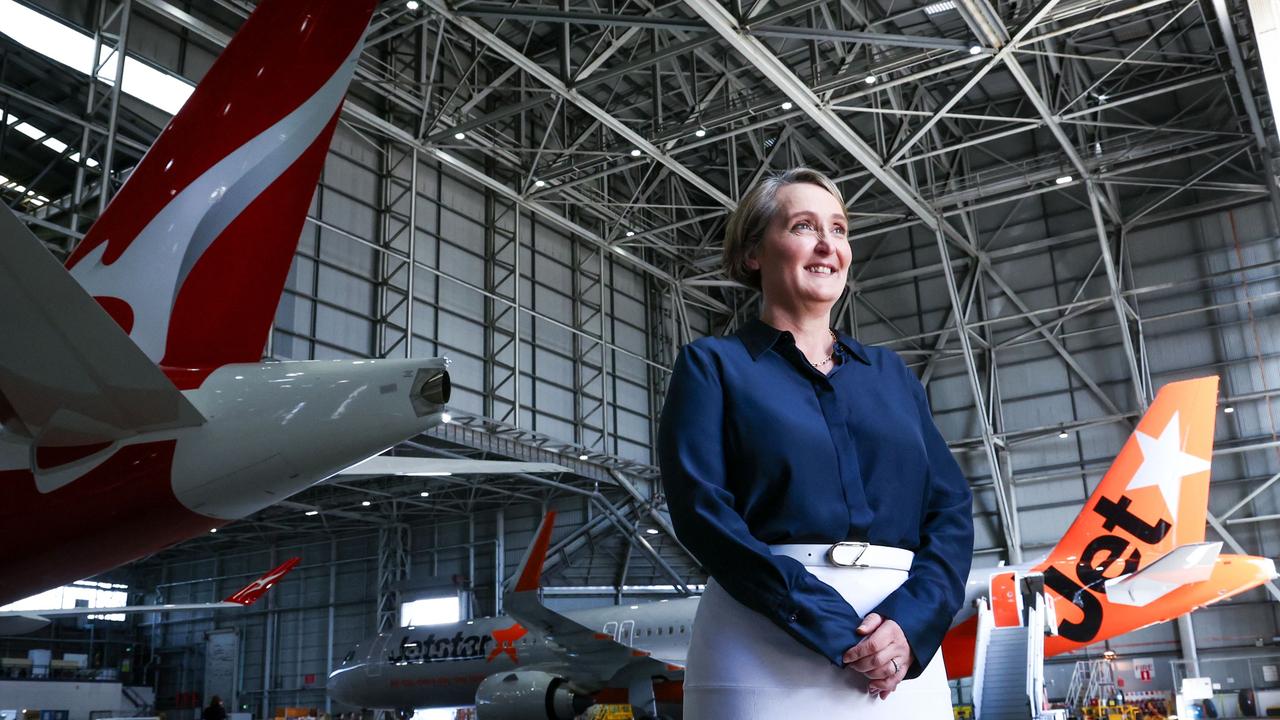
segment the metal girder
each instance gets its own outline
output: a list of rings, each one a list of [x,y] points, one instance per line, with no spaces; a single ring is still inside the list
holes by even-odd
[[[568,86],[553,74],[477,22],[461,15],[450,8],[441,0],[424,0],[425,5],[490,48],[490,49],[518,66],[536,80],[571,102],[603,124],[632,146],[670,169],[686,181],[706,194],[714,200],[728,208],[734,207],[734,201],[694,171],[682,164],[577,90]]]
[[[739,54],[756,68],[834,141],[847,151],[896,196],[931,229],[943,232],[950,240],[972,253],[973,249],[965,238],[936,213],[905,180],[886,166],[870,146],[826,105],[780,60],[765,46],[741,27],[725,9],[713,0],[686,0],[686,4],[701,16],[706,23],[720,34]]]

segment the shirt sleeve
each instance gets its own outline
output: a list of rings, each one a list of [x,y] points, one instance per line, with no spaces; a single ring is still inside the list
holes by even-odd
[[[842,667],[844,652],[860,640],[856,630],[862,619],[835,589],[817,579],[795,559],[773,555],[766,544],[754,537],[735,507],[734,496],[728,486],[724,439],[725,417],[725,393],[713,358],[696,346],[685,346],[676,361],[661,416],[657,446],[661,472],[671,518],[679,539],[732,598],[768,618],[800,642]]]
[[[907,580],[874,610],[882,616],[895,620],[902,629],[911,648],[914,660],[906,675],[908,679],[919,676],[938,650],[954,616],[963,602],[966,582],[972,560],[973,542],[972,496],[967,482],[933,420],[923,387],[911,372],[903,365],[905,380],[917,406],[928,464],[927,495],[920,532],[920,540]]]

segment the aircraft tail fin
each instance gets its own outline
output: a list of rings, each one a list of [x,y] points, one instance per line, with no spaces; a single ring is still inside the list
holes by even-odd
[[[223,602],[246,606],[251,605],[261,597],[300,562],[300,557],[292,557],[282,564],[226,598]]]
[[[516,575],[517,580],[511,592],[516,593],[536,592],[540,586],[540,579],[555,522],[556,511],[548,511],[537,531],[533,541],[530,545]]]
[[[1124,574],[1132,573],[1181,546],[1204,542],[1218,378],[1212,376],[1170,383],[1161,389],[1082,510],[1043,565],[1066,562],[1092,566],[1120,560],[1118,556],[1102,562],[1112,550],[1105,546],[1105,538],[1122,532],[1142,543],[1142,553],[1131,553],[1124,561]],[[1123,543],[1116,542],[1116,553]]]
[[[68,260],[68,270],[154,362],[170,367],[213,368],[229,363],[259,361],[362,43],[376,0],[263,0],[239,30]]]

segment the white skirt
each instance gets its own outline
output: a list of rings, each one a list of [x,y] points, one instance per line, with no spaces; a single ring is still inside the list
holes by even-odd
[[[684,681],[684,720],[773,720],[791,718],[798,720],[863,720],[879,718],[898,720],[950,720],[952,716],[951,697],[941,652],[937,653],[920,677],[902,682],[885,701],[867,693],[868,678],[851,668],[839,668],[789,635],[770,620],[734,600],[712,579],[702,595],[693,626]],[[870,612],[908,577],[906,571],[872,568],[845,568],[823,564],[806,567],[820,580],[835,588],[861,616]]]

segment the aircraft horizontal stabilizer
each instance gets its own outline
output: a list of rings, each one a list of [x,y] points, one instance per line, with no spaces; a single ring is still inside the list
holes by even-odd
[[[201,425],[205,419],[94,299],[88,295],[7,207],[0,208],[0,322],[0,420],[6,430],[33,439],[39,448],[87,447],[119,440],[143,432]]]
[[[1205,542],[1181,545],[1152,562],[1137,572],[1108,580],[1105,585],[1108,600],[1113,603],[1132,606],[1146,606],[1182,586],[1209,580],[1222,547],[1222,542]]]
[[[416,476],[481,474],[487,475],[529,473],[551,473],[568,472],[568,468],[552,463],[476,460],[466,459],[388,456],[379,455],[368,459],[339,472],[338,475],[379,476],[383,475]]]

